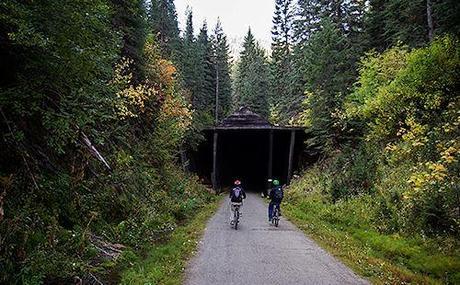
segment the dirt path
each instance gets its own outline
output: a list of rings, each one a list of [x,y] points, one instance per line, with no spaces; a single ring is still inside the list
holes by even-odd
[[[308,238],[291,223],[282,218],[278,228],[269,225],[264,201],[255,194],[249,194],[242,209],[243,215],[237,232],[229,226],[229,212],[227,200],[222,204],[218,212],[208,223],[204,237],[200,243],[199,252],[191,261],[187,269],[185,285],[223,284],[253,285],[264,284],[369,284],[368,282],[358,277],[349,269],[323,250],[314,242]]]

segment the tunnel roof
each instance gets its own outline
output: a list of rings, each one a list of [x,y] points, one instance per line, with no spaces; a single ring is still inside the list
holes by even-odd
[[[252,129],[264,129],[287,130],[303,130],[303,127],[296,127],[276,126],[272,124],[267,120],[260,115],[254,112],[248,107],[240,107],[239,109],[224,119],[223,119],[221,123],[215,127],[208,128],[208,130],[229,130]]]

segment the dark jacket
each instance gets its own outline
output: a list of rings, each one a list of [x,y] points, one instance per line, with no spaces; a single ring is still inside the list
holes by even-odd
[[[229,197],[231,200],[231,202],[242,202],[242,200],[246,198],[246,196],[245,192],[243,188],[239,186],[235,186],[237,187],[234,187],[230,190]],[[233,197],[233,193],[235,188],[239,188],[241,191],[240,195],[237,199],[237,197]]]
[[[282,190],[284,195],[284,191],[281,186],[277,186],[275,187],[270,190],[269,197],[271,201],[271,202],[276,203],[281,203],[283,198],[279,199],[275,197],[275,192],[278,188]]]

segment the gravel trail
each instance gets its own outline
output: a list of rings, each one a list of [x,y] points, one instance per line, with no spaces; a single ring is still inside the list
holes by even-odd
[[[213,218],[208,222],[203,239],[201,240],[197,254],[190,262],[186,272],[185,285],[215,285],[234,284],[242,285],[277,284],[281,285],[290,284],[370,284],[356,275],[348,268],[318,246],[315,242],[308,238],[290,222],[282,217],[278,228],[268,224],[267,211],[267,205],[258,195],[249,193],[243,205],[241,221],[237,231],[229,226],[229,216],[228,199],[224,202]]]

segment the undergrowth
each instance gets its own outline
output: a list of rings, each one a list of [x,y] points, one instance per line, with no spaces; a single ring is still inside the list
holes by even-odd
[[[460,280],[460,249],[458,239],[451,235],[427,235],[422,232],[415,232],[413,226],[401,227],[392,226],[398,219],[388,214],[388,209],[382,205],[384,200],[379,192],[371,191],[352,197],[335,200],[331,192],[331,188],[337,176],[331,169],[331,163],[320,163],[310,169],[290,186],[287,196],[286,214],[297,225],[320,244],[363,276],[378,284],[458,284]]]
[[[174,232],[169,240],[163,243],[150,247],[147,251],[147,257],[136,262],[134,266],[124,271],[122,274],[121,284],[142,284],[146,285],[155,284],[181,284],[183,280],[183,275],[187,260],[196,249],[197,245],[206,225],[207,221],[216,210],[220,204],[221,199],[216,198],[205,207],[198,210],[196,215],[182,226],[178,227]]]

